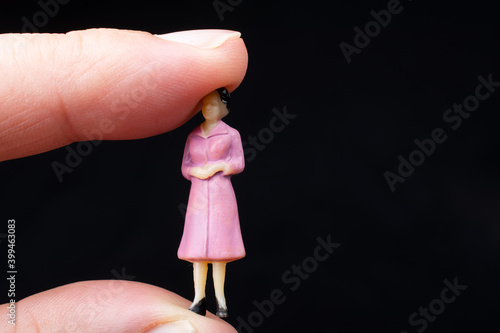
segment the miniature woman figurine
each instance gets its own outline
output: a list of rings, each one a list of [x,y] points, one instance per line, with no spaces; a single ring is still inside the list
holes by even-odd
[[[191,132],[187,139],[181,168],[183,176],[192,182],[191,186],[182,239],[178,251],[179,258],[193,263],[195,295],[190,310],[201,315],[206,315],[205,288],[208,268],[208,264],[212,263],[214,286],[217,304],[217,317],[228,317],[224,291],[225,271],[226,263],[243,258],[245,254],[240,228],[237,204],[231,181],[231,175],[240,173],[244,168],[244,155],[240,136],[238,132],[220,120],[230,112],[230,96],[226,88],[220,88],[204,97],[202,111],[205,121]]]

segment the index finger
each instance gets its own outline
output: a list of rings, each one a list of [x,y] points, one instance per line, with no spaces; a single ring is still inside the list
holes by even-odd
[[[0,83],[0,161],[36,154],[63,146],[76,141],[138,139],[166,132],[183,124],[199,110],[199,102],[207,93],[224,86],[233,91],[241,82],[247,67],[247,54],[245,46],[238,32],[225,30],[204,30],[176,33],[159,38],[146,32],[105,29],[92,29],[64,34],[12,34],[0,35],[0,73],[3,79]]]

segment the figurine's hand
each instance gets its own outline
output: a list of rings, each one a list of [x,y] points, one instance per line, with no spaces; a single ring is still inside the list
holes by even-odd
[[[226,167],[227,163],[216,163],[214,164],[208,164],[201,167],[194,167],[190,168],[189,173],[190,175],[200,179],[206,179],[211,177],[216,173],[220,171],[224,171]]]
[[[206,179],[212,176],[213,174],[207,168],[203,167],[191,167],[189,171],[190,175],[200,179]]]
[[[209,176],[213,176],[216,173],[220,171],[224,171],[227,165],[226,163],[220,162],[221,163],[210,164],[205,166],[205,167],[209,172],[211,175]]]
[[[65,34],[0,34],[0,150],[0,161],[32,155],[67,145],[79,141],[137,139],[164,133],[181,125],[201,109],[201,101],[204,96],[220,87],[227,87],[231,92],[239,85],[245,75],[247,64],[247,53],[244,43],[237,32],[225,30],[202,30],[169,34],[158,37],[145,32],[108,29],[93,29]]]
[[[79,282],[63,286],[33,295],[20,301],[15,304],[16,314],[16,327],[8,323],[9,304],[1,304],[1,311],[0,332],[112,332],[143,332],[147,333],[178,332],[214,332],[223,333],[236,331],[232,326],[208,312],[206,318],[188,310],[191,302],[165,289],[142,283],[117,280],[103,280]]]

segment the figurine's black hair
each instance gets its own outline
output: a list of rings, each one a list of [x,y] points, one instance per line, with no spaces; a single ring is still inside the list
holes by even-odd
[[[220,96],[222,102],[226,105],[228,112],[230,111],[230,106],[231,98],[229,93],[227,89],[223,87],[216,89]]]

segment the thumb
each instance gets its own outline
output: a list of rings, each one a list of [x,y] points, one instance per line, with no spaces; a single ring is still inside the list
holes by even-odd
[[[60,147],[76,141],[136,139],[160,134],[180,126],[198,111],[201,98],[221,86],[233,91],[243,79],[247,65],[247,54],[245,46],[238,32],[225,30],[195,30],[157,36],[144,32],[109,29],[93,29],[63,34],[0,34],[0,157],[0,161],[39,153]]]
[[[188,310],[189,301],[169,291],[150,285],[136,282],[117,280],[100,280],[79,282],[63,286],[33,295],[15,304],[16,314],[16,325],[9,325],[5,319],[0,322],[0,332],[58,332],[127,333],[212,332],[216,333],[237,332],[234,328],[212,314],[208,313],[206,318]],[[4,304],[1,309],[7,309],[7,318],[9,313],[8,304]]]

